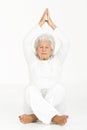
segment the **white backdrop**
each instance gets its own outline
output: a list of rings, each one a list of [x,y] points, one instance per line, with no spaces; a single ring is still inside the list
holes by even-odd
[[[21,85],[24,86],[28,83],[28,77],[27,66],[24,57],[22,47],[22,42],[24,38],[24,37],[31,27],[38,23],[39,20],[45,8],[49,8],[51,16],[56,24],[60,26],[66,32],[69,37],[71,46],[70,49],[69,54],[64,64],[63,74],[62,77],[62,81],[68,89],[69,95],[72,99],[77,97],[83,99],[87,102],[87,49],[87,1],[85,0],[33,0],[1,0],[0,3],[0,82],[0,86],[5,85],[10,85],[14,87],[17,83],[17,87]]]

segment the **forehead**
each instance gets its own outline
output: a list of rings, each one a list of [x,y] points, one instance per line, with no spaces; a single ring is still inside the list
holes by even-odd
[[[39,41],[38,44],[38,46],[45,46],[43,45],[47,46],[51,46],[51,44],[49,40],[42,40],[44,41]]]

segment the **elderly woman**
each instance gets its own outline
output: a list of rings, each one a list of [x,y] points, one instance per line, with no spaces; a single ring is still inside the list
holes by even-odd
[[[38,25],[25,37],[23,47],[25,56],[29,70],[29,85],[26,89],[25,98],[25,103],[24,108],[25,112],[23,115],[19,116],[20,121],[25,124],[28,123],[34,122],[38,120],[42,121],[45,124],[49,124],[52,122],[56,124],[63,125],[67,122],[68,115],[67,117],[67,114],[66,116],[63,110],[64,106],[65,90],[64,88],[59,82],[61,72],[63,63],[67,53],[68,47],[68,42],[65,36],[63,36],[63,35],[59,29],[53,22],[50,17],[48,9],[46,9]],[[52,31],[52,33],[49,33],[43,32],[42,26],[43,26],[45,22],[51,27]],[[58,41],[61,43],[59,48],[57,51],[56,46]]]

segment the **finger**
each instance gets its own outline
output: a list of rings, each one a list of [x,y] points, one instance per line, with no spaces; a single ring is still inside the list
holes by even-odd
[[[47,15],[48,22],[51,22],[52,21],[50,16],[49,9]]]
[[[43,14],[42,17],[43,19],[47,13],[47,9],[46,8]]]
[[[47,12],[48,17],[50,17],[50,14],[48,9]]]
[[[46,8],[45,12],[46,10],[46,15],[48,12],[48,8]]]
[[[45,9],[48,11],[48,8]]]

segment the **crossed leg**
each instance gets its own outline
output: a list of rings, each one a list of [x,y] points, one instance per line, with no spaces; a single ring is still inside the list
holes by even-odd
[[[26,114],[19,116],[20,121],[25,124],[28,123],[34,122],[38,120],[37,119],[41,120],[43,123],[48,124],[52,121],[52,122],[60,125],[64,125],[67,121],[68,116],[66,115],[60,115],[56,109],[55,110],[55,106],[59,104],[61,101],[64,94],[64,91],[62,91],[61,87],[54,87],[56,88],[52,90],[50,89],[46,95],[45,98],[43,98],[41,93],[38,89],[34,87],[30,87],[30,90],[28,90],[28,96],[30,96],[31,102],[31,107],[33,111],[32,110],[32,114]],[[29,97],[27,97],[27,101],[29,104]]]

